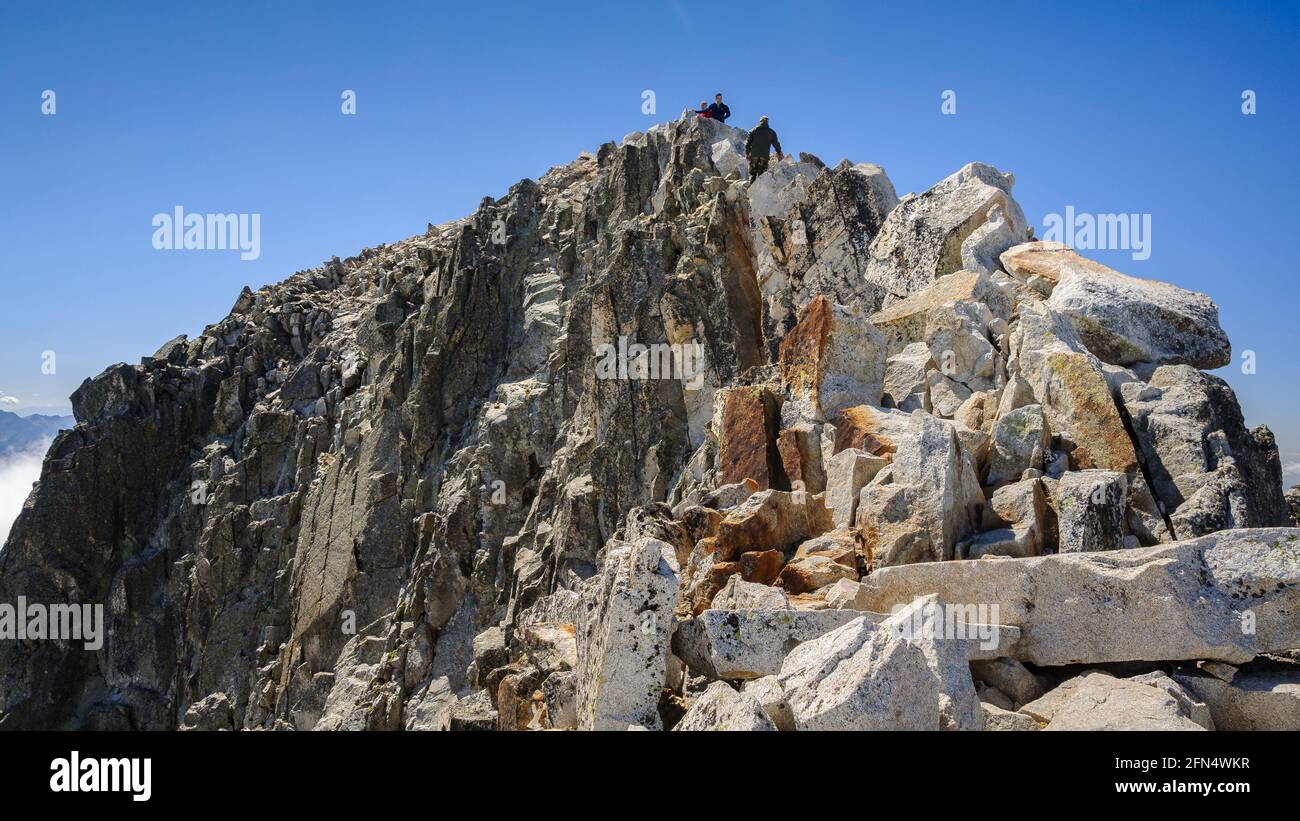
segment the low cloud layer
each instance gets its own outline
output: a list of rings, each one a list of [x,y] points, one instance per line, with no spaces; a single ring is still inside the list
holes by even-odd
[[[1288,488],[1300,483],[1300,460],[1293,456],[1289,460],[1284,460],[1283,469],[1283,487]]]
[[[7,539],[10,529],[32,488],[32,484],[39,478],[43,456],[51,441],[45,440],[28,450],[7,456],[0,457],[0,548]]]

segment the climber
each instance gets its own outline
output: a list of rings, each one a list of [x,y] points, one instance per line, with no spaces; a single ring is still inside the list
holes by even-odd
[[[692,112],[700,117],[707,118],[712,118],[712,107],[708,106],[707,101],[702,101],[699,103],[700,109]]]
[[[779,161],[784,158],[777,134],[768,125],[768,119],[765,115],[759,118],[758,126],[750,132],[746,140],[745,149],[746,156],[750,169],[750,179],[751,183],[768,168],[770,148],[774,147]]]
[[[723,123],[731,116],[731,112],[729,108],[723,101],[723,96],[720,92],[715,95],[715,102],[709,106],[710,117],[713,119]]]

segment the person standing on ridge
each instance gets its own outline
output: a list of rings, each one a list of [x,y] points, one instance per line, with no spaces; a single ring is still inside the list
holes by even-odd
[[[713,108],[704,101],[701,101],[699,105],[700,109],[693,111],[697,116],[705,118],[711,118],[712,116]]]
[[[749,164],[751,184],[761,174],[768,169],[769,159],[769,150],[774,147],[779,161],[784,158],[776,132],[768,126],[768,119],[765,115],[759,118],[758,126],[750,132],[746,140],[745,149],[746,158]]]
[[[710,117],[716,121],[724,123],[731,116],[731,112],[729,108],[723,101],[723,94],[718,92],[715,96],[715,102],[709,106]]]

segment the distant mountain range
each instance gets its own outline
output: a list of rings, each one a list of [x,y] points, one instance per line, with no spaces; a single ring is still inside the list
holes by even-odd
[[[61,405],[28,405],[24,404],[13,411],[16,415],[23,417],[27,417],[39,415],[51,416],[70,417],[72,413],[70,406],[65,403]]]
[[[0,411],[0,459],[13,454],[26,451],[44,440],[50,439],[60,430],[73,427],[75,423],[73,416],[37,415],[22,416],[4,411]]]

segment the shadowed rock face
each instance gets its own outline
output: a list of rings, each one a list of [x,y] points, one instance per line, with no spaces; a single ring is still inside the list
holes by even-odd
[[[750,185],[739,151],[745,132],[693,116],[626,137],[481,202],[474,215],[239,295],[229,315],[193,339],[175,338],[138,365],[114,365],[73,395],[77,425],[52,443],[38,485],[0,554],[0,602],[103,604],[105,645],[89,651],[79,641],[0,640],[0,728],[508,729],[685,726],[821,726],[815,694],[832,690],[846,707],[830,724],[869,725],[854,709],[908,699],[906,681],[807,669],[803,695],[784,707],[777,675],[793,646],[812,641],[849,619],[803,613],[863,605],[859,583],[884,567],[1006,550],[1056,553],[1060,474],[1094,467],[1114,471],[1127,491],[1104,536],[1077,544],[1150,543],[1220,528],[1262,523],[1279,494],[1276,450],[1266,429],[1246,431],[1230,390],[1184,394],[1198,374],[1103,361],[1074,327],[1046,298],[1061,278],[1008,245],[1026,237],[1009,175],[976,163],[902,203],[879,166],[785,159]],[[708,611],[715,627],[734,621],[718,604],[780,603],[751,628],[777,630],[736,651],[761,654],[759,696],[694,687],[672,645],[682,619]],[[917,725],[977,726],[973,689],[933,648],[873,638],[865,622],[854,639],[925,684]],[[1194,459],[1184,442],[1203,434],[1215,447]],[[1143,288],[1130,288],[1127,317],[1142,317]],[[1089,310],[1088,321],[1106,325],[1112,314]],[[1015,446],[1030,414],[1040,423]]]
[[[751,222],[742,187],[706,190],[713,143],[744,133],[702,120],[683,120],[602,148],[484,202],[472,216],[241,295],[228,317],[160,357],[114,367],[82,386],[74,400],[79,425],[51,447],[37,492],[0,557],[0,600],[103,602],[113,635],[97,655],[48,643],[0,642],[0,721],[4,726],[175,727],[191,705],[218,690],[229,695],[239,726],[314,726],[339,675],[335,664],[354,629],[383,639],[386,651],[371,675],[369,726],[387,726],[384,712],[408,697],[404,682],[447,678],[454,691],[467,691],[472,637],[559,587],[571,587],[595,572],[598,553],[632,508],[667,496],[705,438],[715,390],[735,382],[741,369],[768,363],[762,298],[755,280]],[[702,344],[705,375],[697,391],[677,379],[599,379],[595,371],[602,344]],[[854,223],[832,226],[865,248]],[[430,642],[427,653],[410,652],[417,640]]]
[[[1229,528],[1290,526],[1291,522],[1282,492],[1280,461],[1271,432],[1265,427],[1247,429],[1234,393],[1224,380],[1182,364],[1156,367],[1145,382],[1126,383],[1120,387],[1121,404],[1129,416],[1142,459],[1148,467],[1156,497],[1172,515],[1173,525],[1179,537],[1188,538]]]

